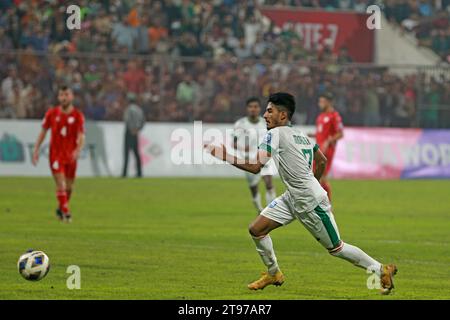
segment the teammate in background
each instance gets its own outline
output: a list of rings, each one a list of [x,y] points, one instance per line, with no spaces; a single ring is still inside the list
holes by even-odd
[[[39,158],[39,149],[45,138],[48,130],[51,129],[51,133],[49,157],[50,168],[56,184],[56,195],[59,205],[56,211],[57,217],[62,221],[71,222],[71,214],[69,208],[69,203],[72,193],[74,182],[76,176],[77,160],[82,149],[85,140],[84,129],[84,117],[82,113],[73,106],[74,97],[73,92],[70,88],[64,86],[59,89],[58,96],[59,105],[49,109],[46,113],[42,125],[42,129],[37,139],[34,149],[32,163],[36,165]]]
[[[396,265],[383,265],[369,256],[359,248],[342,241],[331,208],[326,192],[321,186],[319,182],[326,167],[327,159],[320,150],[317,144],[313,145],[304,133],[290,126],[290,121],[295,110],[295,101],[292,95],[280,92],[270,96],[264,116],[269,130],[259,148],[256,159],[245,161],[229,154],[224,146],[206,145],[207,150],[214,156],[229,163],[238,168],[253,173],[258,173],[267,162],[273,158],[281,178],[287,189],[285,193],[275,199],[249,226],[249,231],[255,243],[257,251],[268,270],[260,279],[249,284],[248,288],[252,290],[264,289],[268,285],[282,285],[285,279],[278,265],[271,238],[269,234],[272,230],[288,224],[297,218],[312,235],[332,255],[346,260],[357,266],[376,273],[380,278],[381,294],[389,294],[393,287],[393,277],[397,271]],[[316,163],[314,174],[311,167],[313,159]]]
[[[246,108],[247,116],[236,121],[234,125],[234,141],[233,146],[239,157],[246,159],[252,158],[256,158],[257,148],[258,142],[261,141],[267,131],[264,119],[260,116],[261,112],[261,105],[259,99],[255,97],[251,97],[246,102]],[[272,175],[276,172],[272,162],[263,167],[260,174],[255,174],[246,172],[246,176],[251,193],[253,203],[258,213],[259,214],[263,209],[261,202],[261,196],[258,187],[262,175],[266,188],[266,197],[267,205],[277,196],[272,181]]]
[[[341,117],[338,112],[334,109],[333,102],[333,95],[330,93],[325,93],[321,95],[320,94],[318,103],[321,111],[320,115],[316,118],[316,142],[320,147],[327,159],[327,164],[320,182],[321,186],[324,188],[328,195],[329,200],[331,201],[331,186],[328,181],[328,174],[331,168],[337,144],[337,141],[343,137],[343,125]]]

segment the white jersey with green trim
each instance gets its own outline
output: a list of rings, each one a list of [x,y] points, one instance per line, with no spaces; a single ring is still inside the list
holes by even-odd
[[[328,195],[313,174],[312,169],[312,165],[314,154],[318,147],[317,145],[313,144],[303,132],[290,126],[280,126],[272,129],[268,131],[259,147],[261,149],[267,150],[271,155],[274,160],[280,176],[287,189],[291,201],[295,208],[301,211],[311,211]]]
[[[265,120],[261,117],[258,117],[258,122],[251,122],[248,117],[243,117],[236,121],[234,125],[234,137],[237,138],[238,154],[239,158],[256,158],[257,148],[267,131],[266,124]],[[244,151],[246,146],[250,147],[248,152]]]

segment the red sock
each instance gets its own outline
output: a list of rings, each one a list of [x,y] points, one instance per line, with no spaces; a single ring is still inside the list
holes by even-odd
[[[68,201],[67,191],[57,191],[56,195],[58,200],[59,205],[59,209],[65,214],[69,212]]]
[[[72,190],[66,190],[67,196],[67,200],[70,201],[72,192]]]
[[[321,185],[325,190],[326,191],[330,202],[331,202],[331,185],[327,182],[322,183]]]

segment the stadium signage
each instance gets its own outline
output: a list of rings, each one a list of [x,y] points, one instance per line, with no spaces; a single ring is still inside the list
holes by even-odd
[[[334,165],[332,171],[333,176],[337,178],[366,178],[385,179],[408,178],[450,178],[450,130],[395,129],[385,128],[381,129],[357,128],[346,128],[345,137],[339,144],[336,152]]]
[[[397,129],[393,128],[360,128],[346,127],[344,138],[338,143],[331,173],[336,178],[366,179],[450,178],[450,130]],[[147,123],[140,135],[141,152],[144,165],[143,170],[144,176],[177,177],[242,177],[242,173],[232,166],[224,165],[205,151],[203,144],[209,142],[224,143],[231,153],[233,138],[233,128],[231,124],[182,123]],[[40,121],[0,120],[0,175],[19,176],[49,176],[48,160],[46,162],[48,139],[41,150],[43,157],[36,167],[31,164],[29,150],[41,128]],[[91,123],[86,124],[86,147],[79,162],[78,172],[80,176],[120,176],[123,164],[123,150],[124,128],[122,123],[101,122]],[[314,133],[314,127],[306,126],[301,128],[307,133]],[[132,162],[130,167],[135,168]]]
[[[331,12],[318,10],[278,8],[270,7],[265,7],[260,11],[281,29],[294,31],[298,34],[305,48],[316,48],[320,50],[326,46],[330,47],[335,53],[344,47],[348,49],[349,54],[355,62],[373,62],[374,54],[374,30],[380,26],[376,18],[378,13],[371,10],[372,16],[366,13],[344,12]]]
[[[5,162],[25,162],[24,147],[22,142],[17,139],[17,137],[8,133],[4,133],[0,140],[0,161]]]

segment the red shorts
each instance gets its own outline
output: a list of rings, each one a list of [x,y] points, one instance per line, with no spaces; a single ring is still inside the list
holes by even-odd
[[[57,159],[50,159],[50,168],[53,174],[63,174],[66,178],[70,179],[74,179],[76,175],[77,163],[76,161],[68,162],[64,162],[60,161]]]

